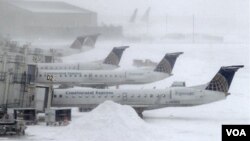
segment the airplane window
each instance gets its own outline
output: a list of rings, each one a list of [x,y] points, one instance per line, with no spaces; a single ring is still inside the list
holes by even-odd
[[[151,93],[150,98],[153,98],[153,94],[152,95]]]
[[[140,98],[140,95],[136,96],[139,98]]]
[[[111,97],[112,98],[114,98],[113,94]]]
[[[131,95],[131,98],[134,98],[134,95]]]
[[[41,73],[39,76],[40,77],[42,77]]]
[[[145,99],[147,96],[148,95],[144,95]]]
[[[79,77],[82,77],[82,74],[79,74]]]
[[[74,76],[77,77],[77,75]]]
[[[84,76],[85,77],[87,77],[86,73]]]
[[[162,97],[165,97],[167,95],[163,94]]]
[[[113,75],[116,77],[117,77],[117,75]]]
[[[98,77],[97,73],[95,76],[96,77]]]
[[[62,95],[59,95],[59,98],[62,98]]]
[[[88,98],[88,96],[85,96],[85,98]]]
[[[158,95],[157,93],[157,97],[160,97],[159,93]]]
[[[106,96],[103,97],[107,98],[107,94]]]
[[[104,76],[107,77],[107,75]]]
[[[53,67],[50,67],[50,69],[53,69]]]
[[[61,73],[59,76],[60,77],[62,77]]]
[[[101,95],[99,95],[98,98],[101,98]]]
[[[54,98],[58,97],[56,96],[58,95],[54,95]]]
[[[112,77],[112,75],[109,76]]]
[[[103,77],[103,75],[99,75],[99,77]]]
[[[120,95],[116,96],[119,98],[120,98]]]
[[[67,77],[66,73],[65,76],[66,77]]]
[[[45,69],[48,69],[48,67],[45,67]]]
[[[72,77],[72,75],[69,75],[69,77]]]
[[[79,96],[79,98],[82,98],[82,96]]]

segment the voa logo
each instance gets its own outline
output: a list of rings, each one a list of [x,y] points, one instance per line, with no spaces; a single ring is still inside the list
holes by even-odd
[[[227,136],[246,136],[246,133],[244,129],[238,130],[240,129],[226,129]]]

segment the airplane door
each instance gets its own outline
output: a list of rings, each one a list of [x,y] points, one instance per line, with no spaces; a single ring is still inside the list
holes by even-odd
[[[127,101],[127,93],[123,93],[122,96],[123,101]]]
[[[162,101],[160,94],[158,94],[156,99],[155,104],[161,104],[161,99]]]
[[[93,74],[91,73],[89,73],[88,78],[89,76],[89,80],[93,80]]]

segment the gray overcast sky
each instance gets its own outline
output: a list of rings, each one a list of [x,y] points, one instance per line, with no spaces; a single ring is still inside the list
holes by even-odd
[[[64,1],[81,7],[95,11],[98,13],[98,22],[101,23],[113,24],[126,23],[133,12],[135,8],[138,8],[138,16],[142,16],[145,11],[148,7],[151,7],[151,15],[150,19],[155,21],[164,23],[166,15],[176,17],[180,16],[180,19],[184,19],[183,17],[187,16],[189,19],[194,13],[198,19],[203,17],[205,24],[209,26],[208,20],[210,20],[210,25],[214,27],[211,22],[217,22],[218,28],[222,28],[219,30],[227,31],[235,34],[239,33],[248,38],[249,38],[249,22],[250,5],[249,0],[62,0]]]
[[[64,0],[64,1],[94,10],[95,11],[99,12],[99,14],[109,16],[107,15],[113,16],[118,15],[129,16],[135,8],[138,8],[141,13],[145,11],[145,10],[149,5],[152,9],[152,14],[161,15],[167,14],[184,15],[189,15],[194,14],[203,16],[222,17],[236,17],[239,19],[249,19],[249,0]]]

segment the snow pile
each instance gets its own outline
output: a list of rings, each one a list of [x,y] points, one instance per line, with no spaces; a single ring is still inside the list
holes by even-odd
[[[118,141],[116,140],[123,141],[139,141],[137,140],[150,141],[154,140],[158,136],[153,135],[152,131],[153,129],[138,116],[134,109],[129,106],[125,106],[115,103],[111,101],[106,101],[98,106],[98,107],[89,113],[83,115],[77,119],[73,119],[70,125],[63,129],[61,134],[57,140],[87,141],[99,141],[97,140],[106,141]]]

